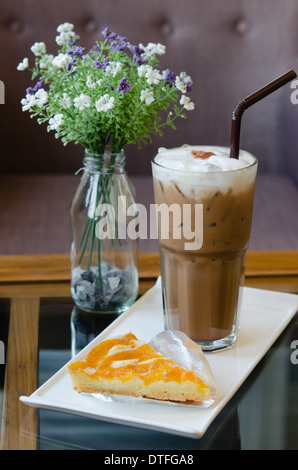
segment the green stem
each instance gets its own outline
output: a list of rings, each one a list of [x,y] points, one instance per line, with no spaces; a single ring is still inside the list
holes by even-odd
[[[83,246],[79,260],[79,263],[80,265],[83,258],[86,248],[89,237],[92,224],[92,222],[90,218],[88,216],[84,231],[84,233],[86,232],[86,235]],[[88,228],[87,233],[86,231],[86,227],[88,224]],[[82,244],[82,238],[81,240],[80,247]]]
[[[112,175],[105,175],[107,176],[106,181],[107,179],[107,183],[104,179],[104,183],[103,186],[106,198],[106,201],[104,201],[108,204],[110,204],[110,198],[109,196],[111,188],[112,179]],[[118,235],[118,231],[117,224],[115,218],[111,221],[109,218],[108,222],[111,223],[111,222],[114,223],[115,227],[115,232],[119,247],[120,245],[121,247],[121,242]],[[113,240],[111,240],[112,244],[113,247],[114,245],[114,244]],[[107,187],[108,185],[108,189]]]
[[[96,222],[95,214],[92,220],[92,225],[91,236],[90,243],[89,254],[87,267],[87,271],[90,271],[91,262],[92,258],[93,247],[95,231],[95,220]],[[100,271],[100,264],[99,266],[98,265]]]
[[[88,240],[90,240],[89,253],[87,265],[87,271],[90,271],[94,242],[94,238],[97,237],[97,251],[98,273],[98,284],[100,289],[102,285],[101,268],[101,240],[100,236],[96,236],[96,225],[99,218],[96,214],[96,210],[100,202],[104,204],[111,204],[110,195],[112,184],[113,168],[105,174],[101,174],[101,177],[97,179],[95,211],[94,212],[93,217],[88,217],[84,228],[80,243],[82,250],[79,259],[79,264],[81,264],[87,246]],[[108,214],[108,224],[114,224],[115,229],[115,233],[119,246],[121,246],[116,220],[113,216],[112,220]],[[112,154],[110,163],[111,167],[115,162],[116,156]],[[111,242],[114,247],[114,242],[112,238]]]
[[[97,236],[97,252],[98,268],[98,285],[100,289],[102,285],[101,268],[101,241]]]
[[[84,239],[85,241],[86,232],[87,234],[90,229],[89,227],[90,225],[91,220],[88,216],[85,226],[81,240],[80,244],[80,248],[82,246]]]

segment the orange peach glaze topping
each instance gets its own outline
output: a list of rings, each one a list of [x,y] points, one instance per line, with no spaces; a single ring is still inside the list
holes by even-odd
[[[172,360],[157,353],[147,344],[139,341],[131,332],[123,338],[115,338],[104,341],[92,349],[84,359],[71,363],[68,367],[74,370],[79,370],[96,380],[96,378],[111,379],[117,378],[124,382],[135,376],[139,377],[144,381],[144,385],[161,380],[180,383],[186,380],[193,382],[203,387],[207,387],[199,377],[191,371],[187,371],[181,367],[177,366]],[[113,347],[115,352],[111,351]]]

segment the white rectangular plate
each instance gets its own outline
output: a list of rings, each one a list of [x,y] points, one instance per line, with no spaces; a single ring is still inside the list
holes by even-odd
[[[117,402],[104,402],[91,396],[81,395],[74,391],[65,365],[60,370],[29,397],[22,396],[19,400],[30,406],[75,414],[106,421],[190,437],[201,438],[214,419],[235,393],[294,316],[298,309],[298,295],[248,288],[244,288],[240,322],[240,333],[236,345],[231,349],[206,355],[213,372],[216,388],[216,399],[210,408],[202,408],[183,405],[169,406],[161,402],[143,399],[133,403]],[[143,296],[126,312],[116,320],[77,355],[77,359],[85,354],[101,341],[110,337],[131,331],[140,339],[148,341],[163,329],[163,318],[160,279],[154,287]]]

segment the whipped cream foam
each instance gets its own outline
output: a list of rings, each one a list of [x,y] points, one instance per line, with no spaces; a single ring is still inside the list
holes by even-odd
[[[160,148],[152,166],[153,177],[162,181],[165,186],[172,184],[177,184],[181,189],[185,195],[192,195],[196,197],[203,189],[214,188],[219,189],[224,192],[231,188],[236,191],[243,189],[254,179],[257,167],[255,157],[248,152],[241,150],[239,154],[239,159],[230,158],[230,148],[217,146],[200,146],[182,145],[184,146],[170,149]]]
[[[201,172],[222,171],[230,171],[246,167],[253,163],[254,159],[251,154],[245,151],[241,150],[239,155],[239,159],[230,158],[230,149],[226,147],[208,146],[196,146],[184,145],[184,146],[172,149],[160,148],[156,157],[155,162],[162,166],[176,170]],[[204,151],[207,155],[203,155]],[[203,157],[199,157],[201,153]]]

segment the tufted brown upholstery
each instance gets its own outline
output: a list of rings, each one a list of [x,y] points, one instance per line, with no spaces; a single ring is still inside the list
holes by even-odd
[[[35,41],[44,41],[53,54],[56,50],[55,38],[57,25],[66,21],[73,23],[83,45],[90,48],[101,35],[101,31],[107,26],[113,31],[126,36],[133,43],[161,42],[166,45],[167,53],[162,59],[162,67],[178,72],[185,70],[194,80],[191,96],[196,105],[187,120],[177,121],[177,131],[167,130],[163,138],[154,138],[153,143],[140,150],[135,146],[127,147],[127,170],[131,176],[151,176],[150,160],[159,146],[206,143],[229,145],[232,112],[238,101],[276,77],[292,68],[298,72],[298,2],[294,0],[160,0],[1,0],[0,21],[0,79],[5,85],[5,104],[0,106],[1,157],[0,161],[1,191],[0,224],[6,223],[5,239],[9,245],[9,227],[18,227],[15,211],[22,211],[23,194],[32,205],[30,220],[34,227],[38,226],[38,208],[34,207],[33,191],[28,193],[28,179],[17,179],[18,192],[9,174],[36,175],[42,188],[40,173],[53,178],[53,188],[60,181],[60,193],[63,194],[62,175],[71,176],[81,166],[83,153],[80,147],[72,145],[65,147],[26,113],[22,112],[20,102],[30,81],[30,73],[16,71],[17,64],[26,56],[33,57],[30,48]],[[293,90],[289,84],[245,112],[242,126],[241,147],[254,153],[259,158],[259,174],[287,176],[283,181],[284,187],[291,186],[291,202],[298,198],[294,183],[298,181],[298,106],[290,102]],[[22,240],[27,234],[28,242],[23,251],[46,250],[45,242],[39,247],[31,241],[32,233],[29,226]],[[52,197],[49,190],[41,195],[48,211],[56,211],[46,200]],[[298,216],[293,208],[289,216],[289,230],[293,230],[292,222]],[[279,200],[274,190],[276,183],[266,185],[267,196],[272,193]],[[64,245],[58,239],[51,251],[64,251]],[[2,238],[0,252],[13,252],[13,245],[8,248]],[[147,184],[148,198],[153,197],[149,178]],[[13,204],[9,202],[15,199],[17,193],[19,202]],[[70,201],[64,207],[66,215]]]
[[[29,47],[36,41],[45,41],[52,53],[56,51],[55,38],[57,25],[66,20],[74,24],[83,44],[90,48],[101,37],[101,32],[106,25],[118,33],[126,36],[133,43],[161,42],[167,46],[167,54],[162,59],[162,66],[177,71],[186,70],[194,80],[192,98],[197,106],[186,121],[177,121],[178,131],[168,130],[163,139],[158,138],[141,153],[134,147],[128,149],[128,171],[139,174],[150,173],[149,161],[159,145],[179,145],[183,143],[211,143],[229,145],[231,112],[239,100],[266,83],[291,68],[298,69],[298,35],[297,31],[298,5],[297,0],[251,0],[247,1],[231,0],[224,2],[220,0],[152,0],[148,1],[126,0],[1,0],[0,41],[0,78],[6,86],[6,105],[1,108],[0,121],[2,151],[4,155],[0,162],[0,172],[73,172],[80,167],[82,154],[81,149],[74,147],[65,148],[21,110],[20,101],[30,80],[29,72],[16,72],[16,66],[24,56],[33,57]],[[290,100],[291,90],[289,85],[246,112],[243,124],[241,145],[259,157],[261,172],[287,172],[287,156],[293,157],[293,148],[298,149],[298,138],[295,130],[290,136],[287,130],[290,113],[298,127],[298,104],[294,110]]]

